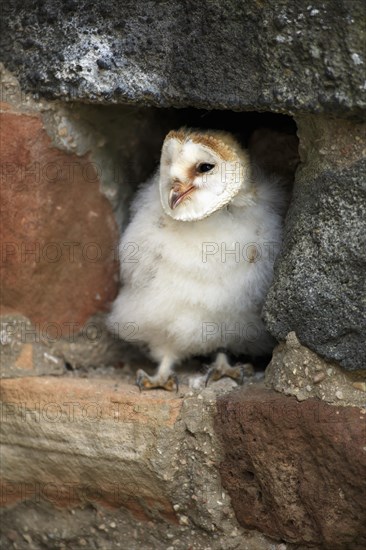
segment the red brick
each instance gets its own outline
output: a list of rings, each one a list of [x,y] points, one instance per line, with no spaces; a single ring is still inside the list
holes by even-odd
[[[218,412],[215,424],[224,449],[224,458],[220,467],[223,485],[228,491],[239,523],[245,527],[258,530],[272,537],[294,543],[314,545],[318,548],[357,550],[366,547],[366,439],[366,410],[355,407],[336,407],[313,398],[299,403],[294,397],[288,397],[273,391],[262,389],[244,389],[225,396],[218,400]]]
[[[89,155],[78,157],[55,148],[45,130],[40,115],[5,111],[0,114],[1,140],[0,154],[1,174],[1,236],[2,247],[1,270],[1,296],[2,312],[20,312],[41,328],[53,323],[54,334],[69,335],[71,322],[77,331],[91,315],[106,308],[116,295],[118,266],[113,249],[118,239],[118,232],[110,203],[99,191],[100,184]],[[29,254],[27,250],[36,251]]]

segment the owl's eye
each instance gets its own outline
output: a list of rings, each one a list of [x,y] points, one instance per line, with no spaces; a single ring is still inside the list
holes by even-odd
[[[202,163],[198,165],[197,170],[200,173],[204,173],[208,172],[214,168],[216,166],[213,164],[206,163]]]

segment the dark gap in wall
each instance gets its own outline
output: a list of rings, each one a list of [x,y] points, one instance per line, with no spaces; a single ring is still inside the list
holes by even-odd
[[[228,131],[233,134],[242,146],[246,148],[253,145],[253,139],[255,135],[256,146],[255,144],[256,156],[267,154],[270,149],[277,152],[282,159],[277,163],[285,170],[289,179],[294,174],[298,161],[298,141],[296,135],[297,127],[293,118],[287,115],[269,112],[237,112],[226,110],[214,110],[210,111],[192,108],[180,109],[160,109],[152,108],[165,134],[171,129],[177,129],[184,126],[196,129]],[[159,163],[160,148],[155,154],[154,163],[156,167]],[[284,146],[287,151],[287,158],[284,159]],[[288,167],[283,165],[283,159],[289,163]],[[276,162],[273,167],[278,168]],[[266,128],[267,134],[263,133]]]
[[[214,110],[210,111],[191,108],[177,110],[175,109],[168,109],[166,114],[171,114],[174,118],[174,113],[177,120],[177,124],[204,129],[212,129],[229,131],[234,134],[241,142],[244,146],[248,146],[248,141],[250,136],[254,130],[260,127],[265,127],[287,133],[296,133],[296,125],[292,117],[280,114],[268,112],[237,112],[226,110]]]

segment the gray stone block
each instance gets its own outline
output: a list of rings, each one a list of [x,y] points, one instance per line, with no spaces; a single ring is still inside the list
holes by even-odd
[[[277,266],[274,282],[267,297],[264,312],[265,321],[270,332],[279,340],[284,340],[289,331],[295,331],[301,343],[326,358],[337,361],[340,365],[350,370],[366,368],[366,161],[363,157],[365,150],[365,127],[334,120],[325,120],[315,117],[300,121],[299,127],[300,139],[308,157],[296,178],[293,200],[286,222],[283,252]]]
[[[360,113],[365,106],[364,48],[365,6],[363,0],[327,0],[310,4],[301,0],[258,1],[254,0],[234,0],[203,2],[167,0],[135,1],[109,0],[100,4],[89,0],[84,2],[53,0],[38,3],[17,0],[4,4],[2,11],[3,23],[1,46],[1,57],[7,67],[20,77],[22,89],[50,97],[86,101],[123,103],[127,101],[162,106],[217,108],[240,110],[267,110],[283,112],[311,112]]]

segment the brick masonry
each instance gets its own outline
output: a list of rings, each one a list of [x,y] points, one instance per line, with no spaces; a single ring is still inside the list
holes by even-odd
[[[332,549],[360,549],[366,546],[366,410],[355,407],[335,407],[327,404],[318,399],[308,399],[300,403],[293,397],[287,397],[271,390],[256,389],[251,391],[244,390],[219,398],[215,426],[221,437],[224,455],[220,468],[223,484],[228,491],[238,520],[244,526],[258,529],[270,536],[288,541]]]
[[[6,104],[1,114],[1,155],[2,179],[1,204],[1,233],[2,251],[1,274],[1,297],[2,313],[22,313],[34,323],[48,330],[53,337],[68,336],[71,326],[78,331],[91,315],[103,310],[115,296],[118,282],[115,246],[118,239],[117,227],[110,204],[100,191],[98,176],[88,155],[79,156],[59,150],[52,143],[44,128],[40,113],[26,113],[15,110]]]
[[[130,511],[137,520],[155,520],[212,532],[225,541],[232,529],[238,529],[242,541],[246,540],[246,529],[256,529],[277,540],[329,549],[362,548],[365,542],[366,410],[354,407],[333,407],[313,398],[300,403],[293,397],[287,397],[256,383],[238,390],[231,381],[223,381],[193,393],[184,385],[178,395],[157,390],[139,393],[136,387],[118,380],[86,379],[68,376],[11,379],[1,381],[1,404],[3,451],[1,464],[2,505],[9,508],[25,502],[33,506],[44,503],[56,509],[81,507],[90,504],[117,511],[120,507]]]

